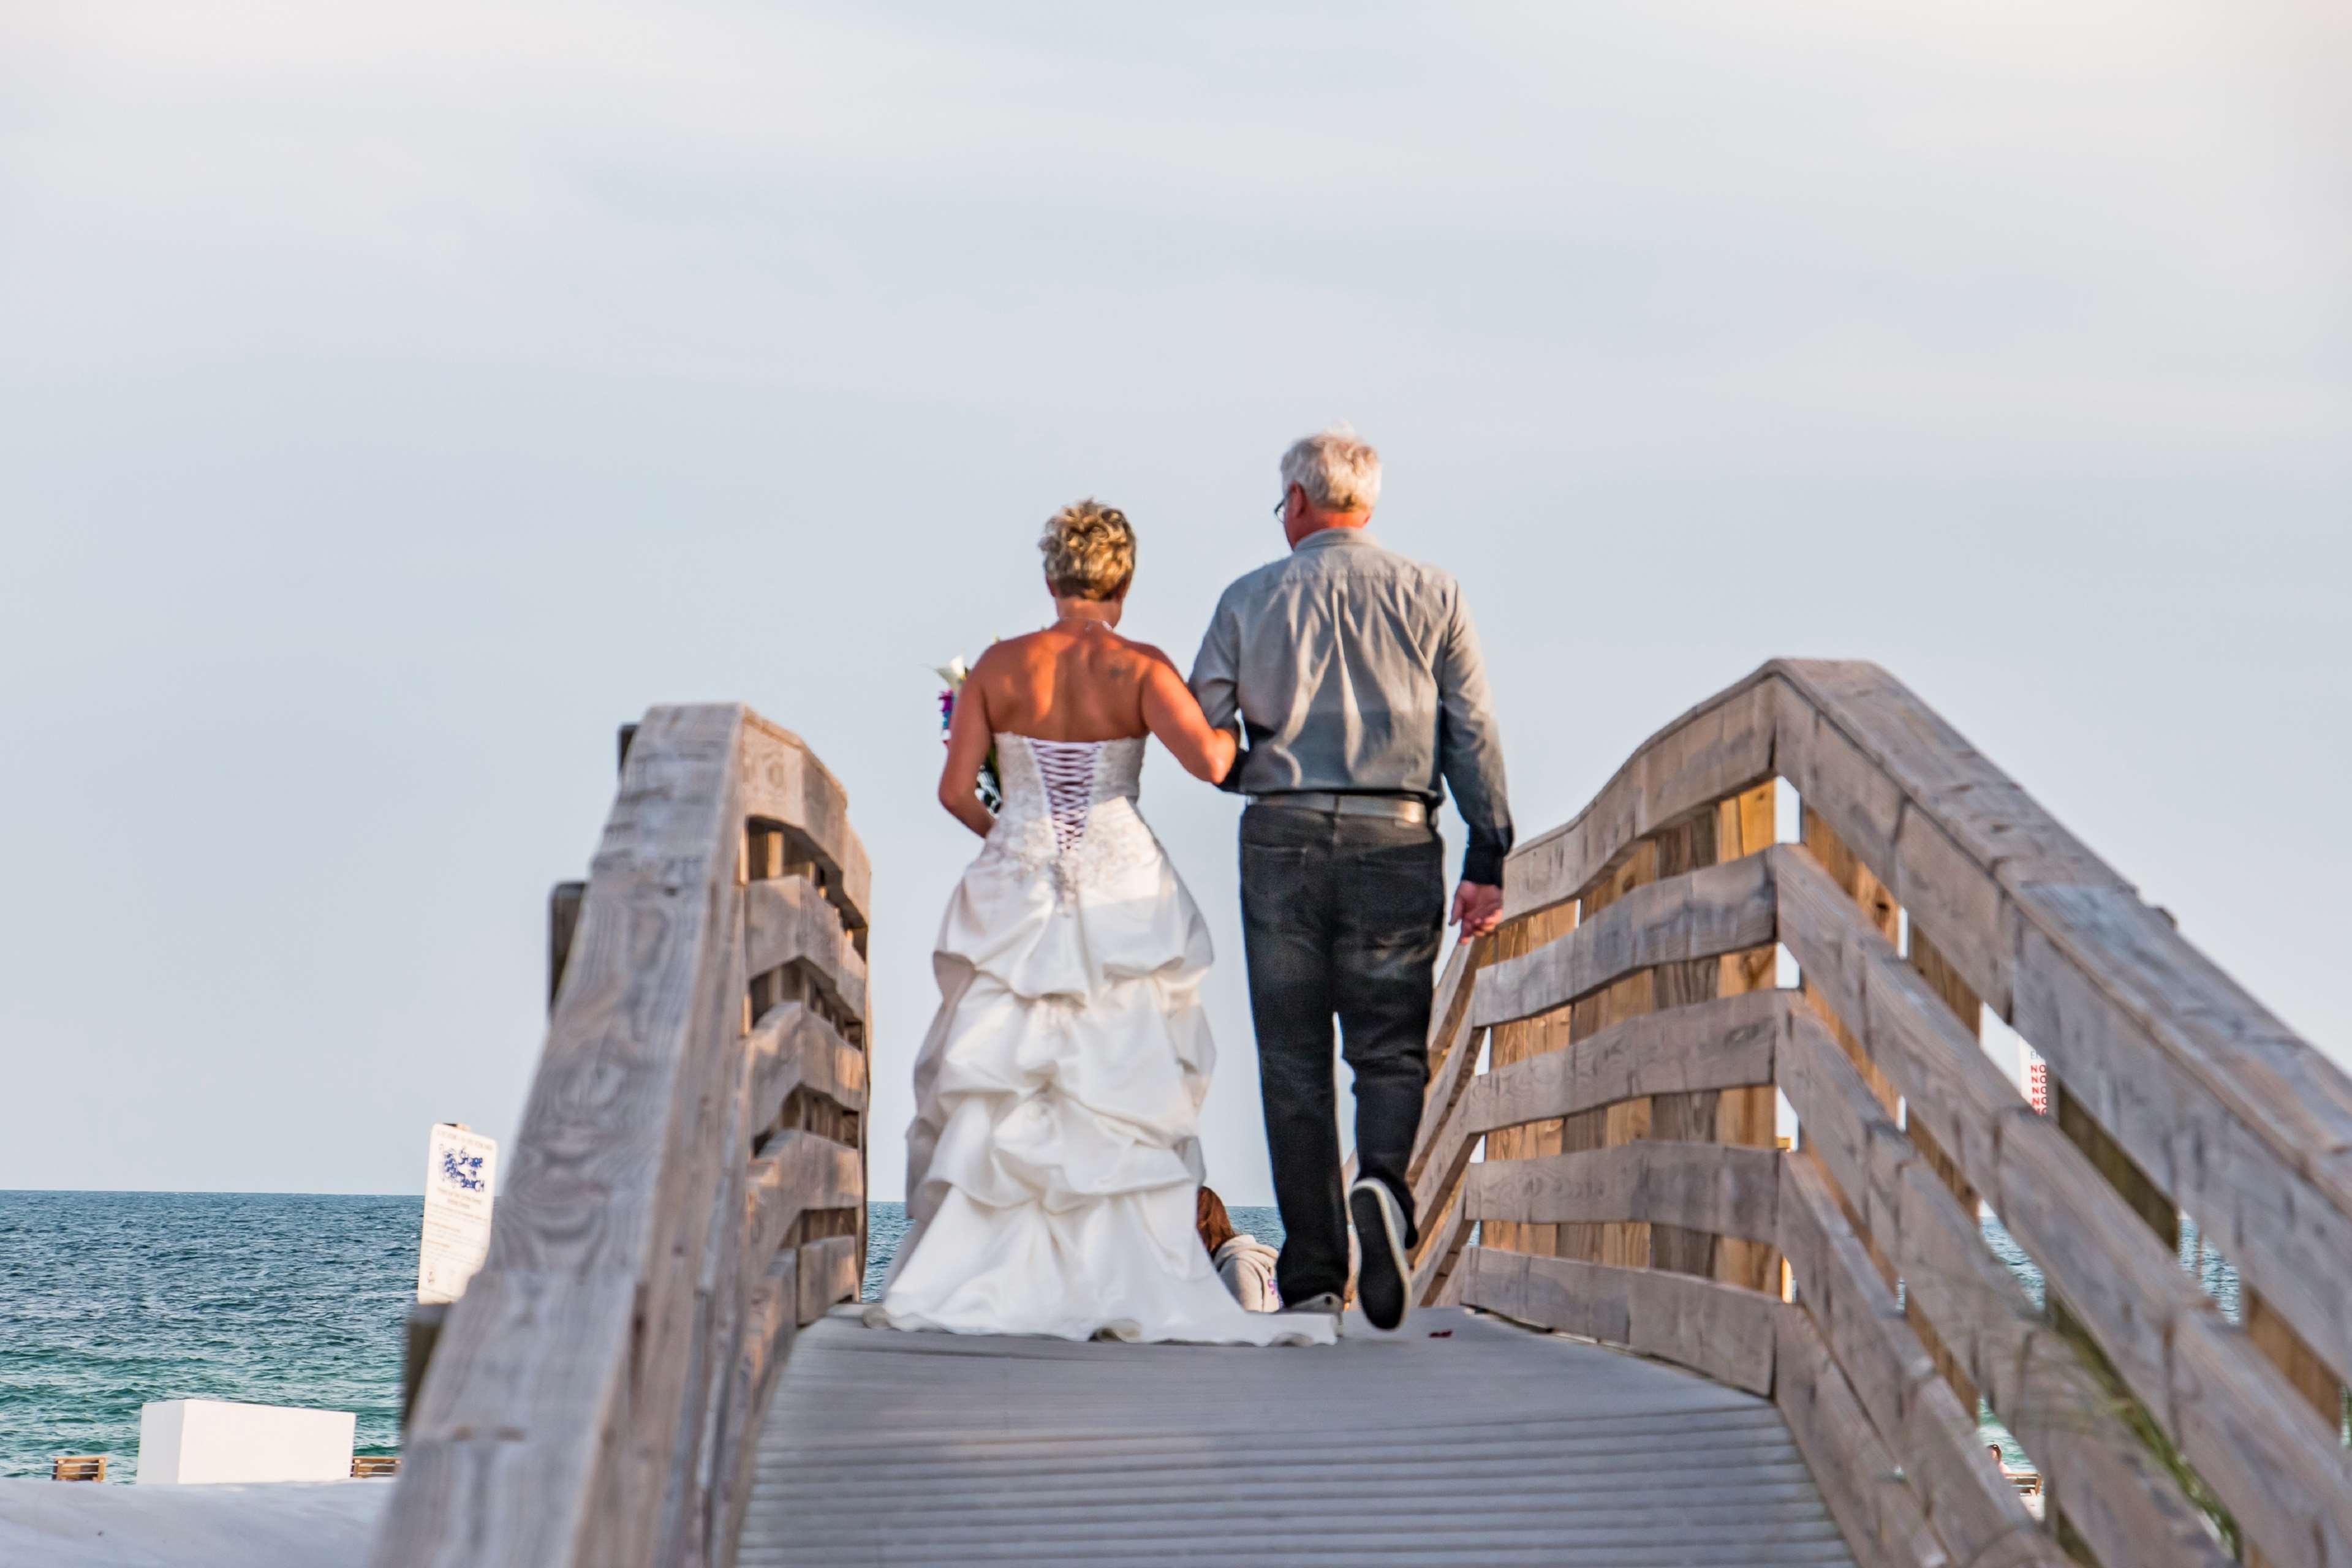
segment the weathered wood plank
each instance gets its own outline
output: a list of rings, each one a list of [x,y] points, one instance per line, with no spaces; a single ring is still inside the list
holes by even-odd
[[[2343,1419],[2345,1389],[2327,1366],[2256,1291],[2242,1291],[2244,1328],[2251,1341],[2323,1420],[2334,1424]]]
[[[2041,1536],[2012,1484],[1987,1461],[1972,1401],[1963,1407],[1840,1211],[1838,1199],[1809,1153],[1789,1157],[1782,1175],[1779,1211],[1782,1246],[1797,1281],[1798,1299],[1818,1330],[1882,1441],[1901,1464],[1926,1519],[1957,1563],[2002,1561],[2059,1568],[2066,1561],[2054,1543]]]
[[[700,1197],[702,1253],[693,1300],[682,1309],[684,1364],[680,1372],[677,1429],[683,1436],[666,1449],[648,1443],[637,1452],[635,1462],[646,1469],[667,1469],[656,1559],[683,1564],[708,1562],[709,1511],[728,1369],[735,1358],[740,1330],[741,1238],[733,1222],[741,1211],[747,1171],[733,1152],[745,1147],[751,1134],[745,1123],[750,1067],[739,1039],[747,984],[740,943],[729,942],[725,969],[708,998],[702,1033],[712,1044],[690,1123],[709,1163]],[[728,888],[726,929],[740,929],[742,900],[738,887]],[[682,1199],[691,1205],[698,1195],[687,1187]]]
[[[1481,954],[1486,938],[1456,941],[1451,947],[1433,990],[1427,1050],[1432,1079],[1425,1092],[1424,1123],[1432,1111],[1441,1111],[1451,1104],[1453,1094],[1439,1086],[1450,1078],[1458,1083],[1474,1064],[1457,1058],[1455,1051],[1464,1045],[1471,1046],[1470,1057],[1475,1058],[1476,1032],[1467,1028],[1467,1010],[1472,977],[1482,961]]]
[[[1852,1388],[1804,1313],[1784,1309],[1779,1318],[1773,1397],[1845,1539],[1864,1568],[1960,1568],[1930,1528],[1902,1471],[1871,1426]]]
[[[1438,1141],[1415,1178],[1412,1190],[1416,1216],[1434,1213],[1445,1196],[1460,1184],[1482,1134],[1472,1130],[1466,1113],[1466,1101],[1441,1124]],[[1500,1154],[1493,1154],[1493,1157],[1506,1157]]]
[[[748,712],[745,740],[739,765],[742,808],[747,817],[769,820],[791,829],[818,871],[825,891],[852,931],[863,931],[871,917],[871,872],[863,844],[848,823],[846,791],[797,735]]]
[[[586,883],[566,882],[556,884],[551,892],[549,912],[548,1003],[551,1010],[560,989],[586,891]]]
[[[2278,1562],[2304,1564],[2352,1561],[2352,1473],[2319,1423],[2298,1412],[2283,1379],[2244,1341],[2058,1129],[2031,1112],[1919,976],[1901,961],[1802,852],[1778,852],[1784,939],[1873,1057],[1906,1094],[1913,1122],[1927,1124],[1998,1213],[2168,1438],[2177,1443],[2254,1542]],[[1987,1367],[1950,1338],[1956,1323],[1928,1301],[1927,1314],[1983,1385]],[[2089,1531],[2075,1509],[2086,1501],[2080,1489],[2056,1498],[2075,1527]],[[1870,1234],[1892,1251],[1890,1233],[1869,1216]],[[1949,1202],[1949,1194],[1923,1168],[1915,1173]]]
[[[755,1278],[748,1294],[738,1350],[724,1394],[709,1531],[712,1568],[731,1568],[741,1535],[754,1479],[761,1424],[798,1328],[797,1254],[789,1252],[775,1256]]]
[[[1563,1007],[1529,1018],[1510,1022],[1490,1031],[1488,1051],[1490,1071],[1563,1048],[1569,1040],[1569,1009]],[[1573,903],[1548,907],[1501,926],[1492,935],[1485,956],[1487,965],[1518,957],[1576,926],[1580,912]],[[1559,1152],[1562,1130],[1557,1122],[1516,1127],[1489,1141],[1488,1158],[1518,1158]],[[1556,1227],[1510,1224],[1498,1228],[1495,1243],[1529,1251],[1553,1252],[1559,1237]]]
[[[1646,1137],[1669,1141],[1712,1142],[1716,1139],[1718,1091],[1712,1086],[1650,1094]],[[1685,815],[1654,835],[1660,877],[1685,874],[1726,858],[1717,839],[1720,802]],[[1652,972],[1652,1002],[1659,1009],[1683,1009],[1714,999],[1722,976],[1724,956],[1664,964]],[[1709,1232],[1675,1226],[1652,1226],[1647,1261],[1653,1267],[1713,1279],[1718,1238]]]
[[[858,1150],[808,1132],[793,1130],[778,1134],[763,1155],[751,1161],[744,1198],[743,1257],[750,1280],[758,1280],[787,1239],[796,1219],[805,1212],[861,1207],[865,1201],[864,1168]]]
[[[1641,1015],[1577,1042],[1572,1049],[1538,1056],[1474,1078],[1463,1099],[1464,1131],[1473,1136],[1541,1118],[1570,1115],[1635,1096],[1773,1083],[1773,1049],[1789,1027],[1799,1005],[1790,992],[1762,991]]]
[[[1911,923],[1909,962],[1950,1009],[1965,1032],[1980,1041],[1982,1008],[1979,998],[1936,946],[1928,933],[1916,920]],[[1908,1133],[1923,1159],[1951,1192],[1964,1213],[1975,1213],[1981,1200],[1950,1155],[1945,1154],[1928,1127],[1922,1124]],[[1979,1395],[1956,1357],[1945,1351],[1931,1327],[1915,1312],[1912,1324],[1961,1404],[1973,1411]]]
[[[1768,667],[1701,704],[1655,734],[1636,750],[1584,810],[1565,825],[1528,840],[1511,855],[1506,879],[1507,919],[1575,897],[1633,842],[1681,816],[1767,780],[1772,776],[1776,709],[1772,672]]]
[[[1461,1302],[1524,1322],[1623,1347],[1698,1371],[1732,1386],[1768,1396],[1772,1389],[1777,1316],[1784,1308],[1771,1297],[1678,1273],[1508,1252],[1481,1246],[1467,1249],[1460,1266],[1465,1276]]]
[[[1710,957],[1769,943],[1775,939],[1774,901],[1767,856],[1754,855],[1634,889],[1587,922],[1522,957],[1496,962],[1479,973],[1472,1005],[1473,1022],[1488,1026],[1525,1019],[1591,994],[1636,970],[1669,962]]]
[[[813,881],[800,875],[751,882],[745,889],[744,940],[747,968],[754,976],[797,963],[819,982],[828,999],[853,1019],[863,1019],[866,1009],[866,965],[835,907]]]
[[[2352,1380],[2352,1316],[2337,1309],[2352,1291],[2352,1081],[2190,946],[2165,918],[1897,681],[1872,664],[1778,660],[1762,671],[1783,680],[1775,748],[1781,770],[1890,883],[1970,988],[2032,1044],[2099,1124],[2157,1186],[2190,1213],[2341,1380]]]
[[[721,1155],[696,1121],[732,1041],[709,1035],[734,966],[740,707],[654,708],[638,732],[594,865],[547,1042],[508,1166],[488,1259],[449,1318],[412,1421],[403,1469],[372,1560],[380,1568],[643,1560],[653,1551],[681,1449],[690,1455],[699,1428],[688,1427],[706,1228]]]
[[[1727,860],[1765,851],[1776,841],[1779,783],[1768,781],[1723,802],[1718,807],[1718,858]],[[1778,1139],[1776,1088],[1769,1083],[1748,1088],[1725,1089],[1717,1094],[1715,1138],[1723,1143],[1772,1149]],[[1717,1239],[1715,1279],[1780,1295],[1781,1269],[1776,1247],[1730,1237]],[[1778,950],[1769,944],[1719,957],[1717,994],[1723,997],[1772,990],[1778,983]]]
[[[1902,914],[1888,887],[1851,850],[1837,831],[1809,802],[1801,810],[1801,840],[1832,880],[1861,909],[1867,923],[1891,945],[1896,940]],[[1808,977],[1802,980],[1803,990],[1885,1108],[1895,1110],[1900,1095],[1852,1037],[1850,1030]]]
[[[1758,1568],[1773,1563],[1853,1568],[1779,1414],[1759,1398],[1676,1368],[1469,1312],[1431,1311],[1405,1335],[1351,1334],[1327,1349],[1244,1354],[1213,1347],[1105,1345],[884,1333],[836,1316],[803,1332],[783,1376],[763,1446],[744,1568],[829,1568],[881,1562],[931,1568],[982,1563],[1155,1565],[1242,1556],[1402,1568]],[[1202,1499],[1216,1499],[1215,1519],[1248,1521],[1240,1536],[1202,1523]]]
[[[2089,1372],[2068,1337],[2047,1322],[2012,1274],[1988,1250],[1975,1224],[1924,1165],[1836,1040],[1824,1029],[1801,1023],[1781,1053],[1782,1084],[1798,1112],[1807,1149],[1835,1177],[1840,1193],[1863,1214],[1916,1301],[2040,1468],[2047,1497],[2105,1562],[2217,1563],[2224,1560],[2195,1509],[2122,1419],[2105,1387]]]
[[[1464,1210],[1473,1219],[1541,1223],[1571,1219],[1586,1222],[1637,1221],[1672,1224],[1757,1240],[1774,1240],[1778,1155],[1772,1151],[1718,1145],[1644,1140],[1622,1145],[1518,1160],[1486,1160],[1469,1168]]]
[[[1650,1136],[1652,1103],[1648,1097],[1637,1097],[1559,1119],[1558,1140],[1548,1139],[1524,1154],[1571,1153],[1622,1145]],[[1598,1224],[1578,1222],[1554,1227],[1551,1254],[1625,1267],[1649,1265],[1651,1228],[1646,1222]],[[1656,999],[1655,971],[1645,968],[1613,981],[1566,1009],[1570,1038],[1584,1040],[1654,1009]],[[1662,846],[1653,838],[1633,842],[1584,888],[1579,897],[1580,923],[1594,921],[1630,893],[1657,881]]]
[[[1468,1025],[1468,1005],[1475,972],[1483,963],[1492,939],[1487,936],[1456,944],[1440,979],[1433,1007],[1429,1055],[1433,1068],[1407,1176],[1412,1185],[1416,1217],[1433,1215],[1440,1197],[1458,1180],[1460,1164],[1467,1162],[1469,1148],[1461,1139],[1458,1109],[1461,1097],[1474,1076],[1485,1033]],[[1343,1176],[1350,1183],[1355,1174],[1355,1155],[1350,1151]],[[1425,1218],[1419,1222],[1425,1238],[1430,1228]],[[1439,1162],[1433,1175],[1433,1157]]]
[[[798,1314],[802,1325],[814,1322],[835,1303],[856,1300],[859,1292],[858,1242],[855,1236],[838,1236],[803,1243],[800,1249],[797,1269]]]
[[[2342,1379],[2352,1377],[2352,1084],[2179,938],[2168,922],[2125,890],[2039,886],[2016,890],[2021,921],[2015,1021],[2060,1083],[2153,1185],[2197,1218],[2201,1230]]]
[[[831,1024],[801,1002],[782,1003],[764,1013],[744,1042],[750,1063],[749,1125],[756,1131],[772,1125],[788,1096],[797,1088],[821,1094],[850,1111],[863,1111],[866,1099],[866,1061],[863,1051],[843,1040]]]
[[[1875,665],[1856,662],[1777,661],[1769,667],[1788,684],[1777,738],[1782,772],[1893,890],[1895,898],[1937,935],[1948,956],[1975,991],[2005,1018],[2010,1014],[2012,943],[2002,908],[2001,882],[2014,877],[2121,886],[2120,879],[1910,691]]]
[[[1458,1261],[1466,1246],[1473,1224],[1462,1213],[1462,1196],[1457,1183],[1455,1189],[1442,1206],[1423,1211],[1422,1248],[1414,1261],[1410,1299],[1423,1305],[1439,1305],[1450,1283],[1459,1290]]]
[[[588,1475],[616,1440],[605,1428],[628,1411],[625,1367],[612,1348],[626,1341],[637,1296],[633,1281],[614,1272],[583,1281],[568,1274],[484,1269],[453,1306],[403,1439],[403,1468],[369,1561],[378,1568],[479,1563],[563,1565],[590,1561],[588,1543],[602,1527],[602,1512]],[[551,1455],[545,1432],[559,1420],[570,1423],[578,1437]]]

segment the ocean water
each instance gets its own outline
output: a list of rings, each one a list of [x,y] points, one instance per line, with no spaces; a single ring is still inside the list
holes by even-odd
[[[137,1449],[139,1406],[148,1400],[201,1397],[354,1411],[359,1453],[397,1453],[403,1323],[414,1297],[421,1199],[409,1197],[32,1192],[0,1192],[0,1476],[46,1476],[58,1454],[109,1453],[117,1479],[130,1479]],[[907,1228],[902,1204],[871,1204],[866,1297],[877,1293]],[[2235,1273],[2187,1229],[2180,1260],[2232,1317],[2240,1311]],[[1984,1218],[1985,1239],[2039,1302],[2042,1279],[1995,1220]],[[1234,1207],[1235,1226],[1279,1247],[1284,1232],[1274,1209]],[[1987,1439],[2002,1441],[2013,1464],[2024,1456],[1988,1416]]]
[[[422,1197],[283,1195],[0,1192],[0,1476],[47,1475],[57,1454],[109,1453],[120,1479],[131,1479],[142,1402],[202,1397],[355,1411],[359,1453],[396,1452],[403,1323],[415,1290]]]
[[[131,1479],[142,1402],[192,1396],[355,1412],[358,1453],[397,1453],[403,1324],[415,1293],[422,1198],[408,1197],[37,1192],[0,1192],[0,1477],[47,1476],[56,1455],[108,1453],[114,1479]],[[868,1295],[877,1291],[907,1226],[903,1205],[877,1203],[869,1207]],[[1282,1231],[1275,1211],[1234,1207],[1235,1225],[1278,1246]]]

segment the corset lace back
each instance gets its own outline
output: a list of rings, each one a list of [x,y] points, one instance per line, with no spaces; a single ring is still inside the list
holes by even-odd
[[[1142,737],[1076,742],[1045,740],[1002,733],[996,737],[1004,800],[982,861],[1016,863],[1024,873],[1051,873],[1061,891],[1071,892],[1126,866],[1157,858],[1159,848],[1132,805],[1138,796],[1145,743]]]
[[[1093,809],[1095,783],[1105,742],[1061,742],[1028,739],[1059,852],[1066,855],[1076,849],[1083,838]]]

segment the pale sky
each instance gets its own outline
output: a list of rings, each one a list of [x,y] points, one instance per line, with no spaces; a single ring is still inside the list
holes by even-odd
[[[875,1193],[898,1196],[908,1063],[936,1001],[926,955],[971,841],[937,809],[933,663],[1046,619],[1032,540],[1055,507],[1092,493],[1127,508],[1142,538],[1129,628],[1188,661],[1219,587],[1276,552],[1275,458],[1290,437],[1344,416],[1386,454],[1382,537],[1460,575],[1488,646],[1523,835],[1571,814],[1650,730],[1774,653],[1870,657],[1906,679],[2273,1009],[2340,1061],[2352,1054],[2346,785],[2352,777],[2352,19],[2337,0],[1899,0],[1435,7],[969,5],[15,3],[0,10],[0,806],[10,895],[0,901],[0,1186],[415,1191],[431,1121],[511,1134],[541,1039],[545,891],[583,872],[612,792],[613,726],[658,701],[741,699],[804,735],[845,781],[877,872]],[[1204,1125],[1213,1181],[1240,1203],[1268,1194],[1240,964],[1229,800],[1158,757],[1144,803],[1210,915],[1223,959],[1210,989],[1223,1064]]]

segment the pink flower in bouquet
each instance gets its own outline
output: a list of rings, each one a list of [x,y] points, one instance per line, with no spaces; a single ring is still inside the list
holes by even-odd
[[[956,700],[971,672],[971,665],[961,655],[934,669],[947,685],[940,694],[940,719],[943,745],[947,744]],[[975,791],[983,805],[992,811],[1001,809],[1002,792],[995,748],[992,746],[975,782]]]

